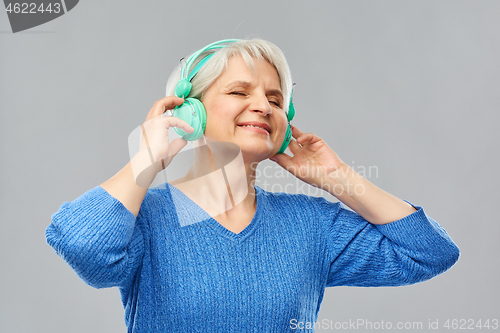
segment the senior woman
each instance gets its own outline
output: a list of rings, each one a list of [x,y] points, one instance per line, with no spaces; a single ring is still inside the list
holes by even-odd
[[[46,233],[47,241],[87,284],[96,288],[118,287],[125,310],[125,321],[129,332],[262,332],[313,331],[326,286],[394,286],[411,284],[427,280],[449,269],[459,258],[459,250],[443,228],[418,206],[402,200],[376,187],[347,166],[324,141],[313,133],[305,133],[288,123],[293,116],[291,75],[283,53],[272,43],[258,39],[217,42],[195,54],[173,72],[167,86],[167,96],[155,103],[142,127],[141,149],[124,168],[106,182],[90,190],[72,202],[65,202],[53,216]],[[338,203],[304,195],[268,192],[255,185],[256,164],[269,158],[310,185],[324,189],[339,199]],[[148,190],[157,173],[168,166],[177,153],[193,138],[196,147],[193,165],[184,177]],[[206,118],[192,126],[175,113],[185,107],[196,117]],[[216,167],[216,161],[235,155],[236,166]],[[172,126],[183,136],[169,142],[168,130]],[[173,109],[173,116],[164,116],[165,111]],[[287,146],[292,155],[281,153]]]

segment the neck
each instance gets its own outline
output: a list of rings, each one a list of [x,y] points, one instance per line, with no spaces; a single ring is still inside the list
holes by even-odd
[[[204,140],[199,140],[195,149],[194,162],[185,176],[170,183],[183,191],[189,197],[212,216],[223,215],[244,211],[255,210],[256,204],[255,192],[254,188],[257,162],[246,159],[236,144],[221,142],[208,142]]]

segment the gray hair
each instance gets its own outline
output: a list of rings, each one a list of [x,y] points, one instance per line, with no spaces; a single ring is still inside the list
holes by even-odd
[[[227,67],[228,61],[232,56],[241,56],[251,70],[255,69],[254,58],[259,60],[264,59],[276,68],[279,78],[284,100],[283,109],[287,114],[291,95],[292,81],[289,67],[283,52],[274,44],[268,41],[260,39],[251,39],[249,40],[239,40],[221,49],[209,50],[202,53],[196,60],[191,68],[191,71],[200,60],[211,53],[215,53],[206,63],[194,77],[191,82],[193,86],[191,91],[187,97],[193,97],[202,100],[205,92],[211,85],[224,71]],[[166,88],[166,96],[174,96],[174,90],[180,78],[181,66],[179,64],[169,77]]]

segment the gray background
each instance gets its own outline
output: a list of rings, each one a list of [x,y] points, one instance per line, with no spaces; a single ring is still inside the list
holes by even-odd
[[[144,2],[83,0],[67,15],[22,33],[12,34],[5,11],[0,14],[1,199],[0,266],[0,332],[125,332],[122,307],[117,288],[96,290],[83,283],[63,260],[46,244],[44,234],[52,215],[64,201],[70,201],[112,176],[128,162],[127,136],[142,122],[155,101],[163,97],[167,77],[180,58],[217,39],[259,37],[275,42],[286,54],[296,86],[294,98],[297,114],[293,123],[305,132],[313,132],[323,138],[347,163],[356,167],[377,166],[378,174],[369,176],[370,181],[397,196],[423,206],[426,212],[443,226],[462,250],[460,260],[450,271],[422,284],[395,288],[327,288],[319,317],[338,322],[361,319],[377,322],[422,322],[425,330],[430,320],[442,326],[446,319],[500,319],[499,267],[498,162],[500,87],[500,1],[239,1]]]

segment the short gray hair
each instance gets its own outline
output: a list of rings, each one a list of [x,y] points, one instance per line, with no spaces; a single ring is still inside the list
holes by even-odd
[[[205,92],[211,85],[224,71],[227,67],[228,61],[232,56],[241,56],[252,71],[255,67],[253,57],[259,60],[264,59],[276,68],[280,81],[280,85],[283,95],[283,109],[287,114],[291,95],[292,81],[289,67],[283,52],[274,44],[265,40],[256,38],[248,40],[239,40],[221,49],[209,50],[202,53],[196,60],[191,68],[191,70],[195,67],[198,62],[211,53],[215,53],[206,63],[194,77],[191,82],[193,86],[191,91],[187,97],[193,97],[202,100]],[[166,96],[174,96],[174,90],[180,78],[181,65],[178,65],[171,74],[168,80],[166,88]]]

